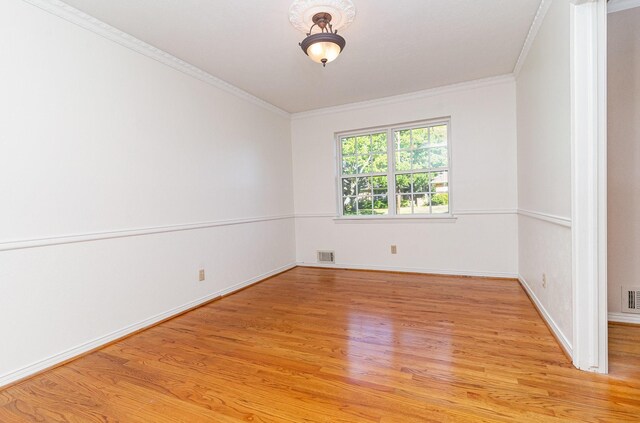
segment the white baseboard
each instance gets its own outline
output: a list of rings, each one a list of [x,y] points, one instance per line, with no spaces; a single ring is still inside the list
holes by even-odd
[[[144,328],[149,327],[163,320],[222,296],[226,295],[267,278],[295,267],[295,263],[291,263],[219,291],[197,299],[167,311],[148,318],[139,322],[95,339],[31,364],[19,369],[0,376],[0,387],[20,380],[52,367],[58,364],[100,347],[125,336]]]
[[[312,262],[297,262],[297,265],[303,267],[319,267],[345,269],[360,270],[373,270],[399,272],[431,274],[443,275],[462,276],[488,277],[495,278],[501,278],[518,279],[517,273],[499,272],[475,271],[422,268],[372,265],[348,264],[341,263],[331,264],[323,264]]]
[[[518,279],[521,285],[525,290],[533,301],[536,307],[552,331],[556,338],[570,357],[573,357],[573,351],[571,343],[569,340],[560,329],[549,313],[539,300],[522,275],[518,275]]]
[[[610,322],[627,323],[632,324],[636,324],[640,325],[640,314],[619,313],[611,312],[608,315],[608,319]]]

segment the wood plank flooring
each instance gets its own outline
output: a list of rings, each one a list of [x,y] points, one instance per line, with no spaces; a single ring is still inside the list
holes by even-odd
[[[640,334],[636,328],[611,326],[612,374],[607,377],[575,371],[516,281],[326,269],[296,268],[260,284],[200,308],[0,392],[0,422],[348,422],[640,422]]]

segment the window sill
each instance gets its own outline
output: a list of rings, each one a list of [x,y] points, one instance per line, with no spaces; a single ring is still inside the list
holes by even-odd
[[[336,223],[415,223],[423,223],[427,222],[432,223],[455,223],[458,217],[448,214],[447,215],[437,216],[339,216],[332,219]]]

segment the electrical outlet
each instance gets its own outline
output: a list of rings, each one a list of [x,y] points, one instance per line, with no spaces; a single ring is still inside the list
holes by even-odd
[[[397,246],[395,245],[391,245],[391,254],[397,254]]]
[[[199,272],[199,281],[204,281],[205,279],[205,271],[204,269],[200,269]]]
[[[546,288],[547,284],[547,280],[546,275],[544,272],[542,275],[542,284],[543,288]]]

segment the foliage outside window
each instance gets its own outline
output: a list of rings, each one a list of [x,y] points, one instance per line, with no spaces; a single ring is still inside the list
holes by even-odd
[[[397,128],[385,128],[364,133],[339,135],[341,211],[342,216],[399,215],[436,215],[449,214],[449,121],[439,121]]]

